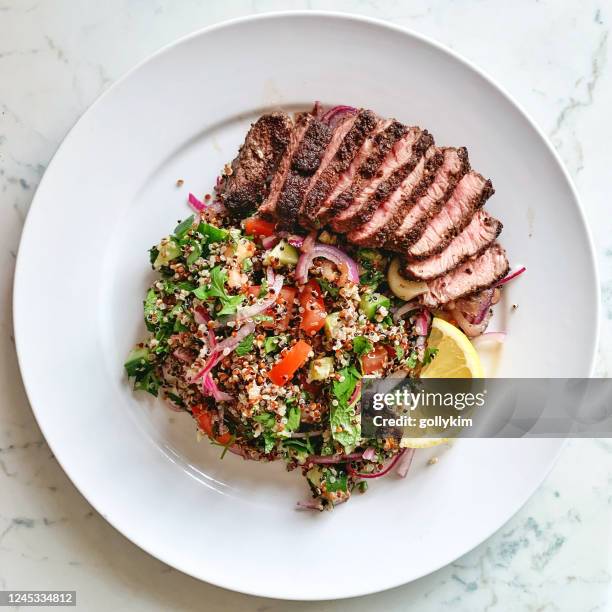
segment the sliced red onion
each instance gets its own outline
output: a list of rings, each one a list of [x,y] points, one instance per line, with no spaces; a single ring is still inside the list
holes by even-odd
[[[481,335],[474,340],[477,340],[479,345],[482,342],[492,342],[501,343],[505,342],[507,334],[504,332],[488,332]]]
[[[266,270],[266,278],[268,286],[269,287],[270,287],[274,284],[276,276],[274,270],[270,265]]]
[[[200,378],[206,376],[224,356],[224,352],[227,348],[228,353],[234,350],[241,341],[244,338],[255,330],[255,324],[252,322],[246,322],[238,331],[235,336],[231,336],[216,345],[212,351],[208,361],[204,366],[191,380],[194,382]]]
[[[305,284],[308,279],[308,272],[314,259],[319,257],[327,259],[339,266],[342,264],[346,265],[348,279],[354,283],[359,283],[359,273],[357,263],[345,253],[339,249],[333,246],[316,243],[312,249],[307,252],[305,252],[306,240],[303,249],[303,253],[300,257],[296,268],[295,277],[299,284]]]
[[[496,283],[495,286],[496,287],[502,286],[520,275],[526,271],[526,268],[527,267],[523,266],[511,273],[510,273],[505,277]]]
[[[311,500],[303,502],[304,501],[298,501],[296,504],[296,510],[312,510],[323,511],[323,507],[321,503],[314,500],[310,501]]]
[[[424,308],[417,316],[415,322],[415,330],[419,336],[427,336],[429,332],[429,324],[431,316],[429,312]]]
[[[202,212],[205,208],[206,207],[203,201],[199,200],[193,193],[189,193],[188,197],[188,201],[192,208],[197,212]]]
[[[485,319],[478,324],[474,324],[469,321],[459,309],[454,309],[449,311],[457,323],[467,336],[472,337],[476,337],[481,335],[487,327],[489,319],[485,316]]]
[[[302,236],[292,234],[287,237],[287,242],[292,246],[299,249],[301,249],[306,239]]]
[[[357,382],[353,391],[349,399],[348,405],[350,406],[359,399],[361,391],[362,385],[361,381],[357,381]]]
[[[402,319],[405,314],[420,307],[419,299],[414,299],[406,303],[400,307],[395,310],[393,314],[393,319],[395,323]]]
[[[388,473],[393,469],[404,454],[406,449],[401,449],[398,453],[387,465],[384,469],[379,472],[375,473],[362,473],[356,472],[349,464],[348,471],[350,475],[356,478],[363,478],[370,479],[382,477]]]
[[[355,114],[358,112],[356,108],[344,105],[338,105],[330,109],[321,117],[320,121],[333,129],[342,121],[347,117]]]
[[[362,453],[356,452],[355,453],[340,455],[312,455],[307,458],[305,464],[333,464],[344,463],[350,461],[358,460],[362,458]]]
[[[205,326],[205,331],[207,343],[211,350],[215,349],[217,345],[216,337],[213,331],[209,330],[208,324],[211,319],[209,313],[202,305],[194,309],[194,319],[197,324]]]
[[[217,401],[234,401],[234,397],[220,390],[215,382],[209,372],[203,379],[203,390],[206,394],[211,396]]]
[[[367,461],[371,461],[375,459],[377,455],[375,449],[371,447],[369,447],[362,453],[362,458]]]
[[[254,332],[255,328],[255,324],[249,321],[244,324],[237,332],[235,336],[230,336],[218,344],[216,348],[216,352],[223,353],[227,348],[228,354],[233,351],[244,338]]]
[[[185,363],[190,363],[193,361],[193,357],[190,351],[184,348],[180,347],[173,351],[173,356],[179,360]]]
[[[322,105],[321,105],[320,101],[316,100],[315,101],[313,107],[313,108],[310,113],[311,114],[316,118],[320,120],[323,114],[324,114]]]
[[[490,308],[492,303],[494,289],[483,292],[482,301],[477,312],[472,321],[472,323],[477,325],[481,323],[485,318]]]
[[[194,309],[194,319],[197,325],[206,325],[210,320],[210,316],[207,310],[203,306],[199,306]]]
[[[397,465],[397,473],[400,477],[405,478],[409,470],[414,456],[415,451],[414,447],[409,449],[406,449],[406,451]]]
[[[270,249],[274,247],[280,241],[280,237],[276,235],[270,235],[272,236],[267,236],[263,238],[262,239],[262,246],[266,249]]]
[[[301,249],[302,253],[306,254],[310,252],[315,245],[317,235],[317,231],[313,230],[306,236],[302,244]]]
[[[248,306],[240,307],[234,315],[230,315],[227,319],[229,321],[231,320],[238,321],[252,318],[262,313],[272,306],[277,300],[283,286],[284,278],[282,275],[277,275],[273,278],[273,282],[269,283],[268,292],[272,291],[272,295],[264,299],[260,303],[259,301],[254,304]],[[271,268],[268,268],[268,278],[271,278],[270,273]]]

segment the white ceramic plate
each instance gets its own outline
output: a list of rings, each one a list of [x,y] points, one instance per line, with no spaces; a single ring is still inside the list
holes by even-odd
[[[426,467],[427,451],[419,454],[409,478],[374,482],[368,493],[331,513],[295,513],[294,502],[307,494],[300,476],[284,472],[281,465],[251,464],[231,455],[218,462],[219,449],[197,441],[190,417],[171,413],[156,402],[132,395],[121,367],[132,344],[143,336],[141,302],[151,278],[146,250],[187,214],[186,193],[209,191],[220,168],[234,156],[252,118],[273,107],[306,108],[315,100],[366,107],[430,129],[440,144],[468,145],[473,166],[492,179],[497,190],[488,207],[506,224],[502,239],[514,264],[525,263],[529,272],[508,289],[493,326],[510,332],[494,372],[499,376],[588,376],[591,370],[598,321],[596,279],[592,248],[576,196],[556,156],[535,127],[506,95],[474,68],[445,49],[412,33],[370,20],[332,14],[290,13],[244,19],[204,30],[165,48],[113,86],[80,120],[60,148],[45,175],[28,217],[19,254],[15,292],[15,330],[22,373],[33,409],[52,450],[76,486],[108,521],[143,549],[184,572],[224,587],[254,594],[295,599],[338,598],[374,592],[413,580],[454,560],[493,533],[525,502],[549,470],[561,444],[555,440],[462,441],[444,454],[436,467]],[[183,190],[174,185],[179,177],[186,181]]]

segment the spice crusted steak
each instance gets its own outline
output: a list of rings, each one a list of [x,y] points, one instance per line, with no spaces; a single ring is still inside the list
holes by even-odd
[[[457,183],[469,169],[469,162],[466,148],[445,148],[436,152],[443,157],[441,163],[437,168],[435,175],[427,190],[423,195],[419,194],[414,203],[398,211],[397,215],[389,222],[385,232],[386,240],[384,245],[387,249],[403,253],[420,238],[431,218],[436,215],[452,193]]]
[[[349,242],[368,247],[382,247],[385,243],[393,230],[393,219],[405,214],[404,211],[414,205],[414,200],[424,194],[434,178],[437,168],[442,164],[443,156],[436,152],[436,148],[432,144],[423,156],[420,146],[413,155],[413,159],[407,167],[410,171],[395,189],[375,211],[372,217],[369,221],[350,232],[347,237]]]
[[[509,266],[505,251],[498,243],[494,243],[480,255],[470,259],[448,274],[437,278],[428,282],[428,291],[421,296],[421,301],[424,306],[431,308],[436,308],[446,303],[487,288],[491,287],[508,274]]]
[[[340,205],[330,223],[333,230],[340,233],[348,232],[369,220],[378,206],[392,191],[394,182],[398,184],[403,178],[399,176],[399,180],[393,181],[392,176],[404,166],[408,165],[412,157],[415,147],[420,140],[422,132],[418,127],[407,128],[401,125],[401,129],[394,130],[380,148],[366,161],[359,174],[361,180],[354,181],[350,188],[338,197],[333,206]],[[425,149],[430,145],[426,144]]]
[[[360,192],[363,186],[375,175],[387,154],[399,139],[405,134],[406,128],[394,120],[380,120],[376,127],[367,137],[348,168],[340,177],[338,182],[326,200],[324,214],[318,216],[319,224],[326,224],[353,203],[353,196]]]
[[[319,167],[329,144],[333,133],[331,127],[314,118],[310,123],[303,137],[292,158],[285,182],[276,205],[276,213],[285,229],[295,226],[308,186]]]
[[[234,213],[242,213],[252,209],[263,201],[268,192],[271,177],[288,146],[293,125],[289,116],[283,112],[274,112],[262,116],[252,125],[238,154],[231,164],[232,170],[230,176],[225,176],[220,192],[220,197],[230,211]]]
[[[458,182],[452,194],[437,214],[431,219],[418,241],[409,248],[406,254],[407,258],[425,259],[443,251],[453,238],[466,227],[474,214],[494,192],[491,182],[474,171],[470,171]]]
[[[280,195],[284,186],[286,178],[289,173],[293,156],[297,150],[309,126],[315,119],[310,113],[301,113],[296,116],[294,126],[291,132],[288,144],[284,153],[280,159],[273,177],[271,181],[268,193],[266,198],[257,211],[264,216],[274,216],[276,213],[276,206]]]
[[[502,223],[492,217],[485,210],[479,210],[461,233],[453,239],[450,243],[442,252],[422,261],[409,262],[404,266],[403,275],[407,278],[413,280],[430,280],[448,273],[468,259],[480,253],[495,241],[502,229]]]
[[[302,211],[300,215],[300,223],[306,227],[320,227],[319,217],[323,217],[330,203],[328,199],[340,181],[340,177],[346,172],[363,145],[367,137],[378,125],[379,121],[373,112],[366,110],[360,110],[357,116],[347,121],[335,131],[325,155],[333,148],[335,140],[341,137],[343,129],[349,127],[348,131],[343,137],[332,159],[326,164],[324,159],[306,194]]]

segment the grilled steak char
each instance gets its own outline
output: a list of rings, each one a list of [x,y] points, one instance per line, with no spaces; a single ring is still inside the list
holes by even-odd
[[[295,225],[308,187],[313,176],[317,171],[332,136],[332,131],[328,126],[316,119],[312,119],[309,124],[301,141],[292,157],[285,182],[276,204],[276,213],[285,228],[290,228]]]
[[[379,186],[368,204],[375,203],[376,207],[372,217],[367,222],[350,232],[347,237],[349,242],[363,246],[372,247],[379,247],[384,245],[392,231],[393,220],[405,210],[414,204],[414,200],[425,192],[433,179],[437,168],[442,162],[444,156],[437,154],[433,142],[433,138],[425,130],[416,146],[410,161],[395,172],[388,181]],[[380,198],[384,200],[381,204],[377,203]]]
[[[298,222],[306,229],[330,226],[336,232],[347,233],[347,242],[361,246],[387,249],[403,256],[402,274],[409,279],[427,282],[429,290],[419,298],[426,307],[438,307],[490,287],[508,272],[508,264],[504,250],[495,241],[503,226],[481,208],[494,191],[491,182],[471,169],[466,148],[435,147],[431,134],[417,127],[407,127],[395,120],[378,118],[372,111],[339,106],[328,113],[316,105],[312,112],[298,114],[293,121],[284,113],[272,113],[262,116],[251,128],[232,166],[232,174],[225,177],[220,194],[231,212],[243,213],[259,204],[259,215],[277,220],[279,229],[289,229]]]
[[[232,174],[225,177],[220,193],[222,199],[230,211],[240,213],[252,209],[263,201],[267,194],[271,177],[288,145],[293,125],[289,116],[283,112],[274,112],[262,116],[252,125],[238,154],[231,164]]]
[[[259,208],[259,213],[265,216],[274,216],[276,213],[276,206],[280,195],[285,184],[286,177],[289,173],[292,159],[294,154],[297,150],[309,126],[315,119],[310,113],[302,113],[297,115],[294,126],[291,132],[289,142],[278,164],[269,188],[267,197]]]
[[[403,274],[406,278],[414,280],[429,280],[443,275],[452,270],[469,258],[479,254],[496,240],[502,229],[502,224],[483,210],[479,210],[461,233],[451,241],[449,245],[440,253],[421,261],[408,262],[404,267]]]
[[[464,296],[483,290],[492,286],[508,274],[509,266],[505,251],[498,243],[494,243],[480,255],[467,261],[448,274],[428,282],[428,292],[422,295],[422,302],[425,307],[435,308]]]
[[[466,149],[445,148],[437,153],[443,157],[437,168],[435,176],[424,194],[419,194],[414,204],[401,209],[389,223],[384,232],[386,237],[384,248],[398,252],[404,252],[421,237],[429,222],[440,210],[444,204],[452,194],[459,180],[469,169],[468,153]]]
[[[478,173],[470,171],[460,180],[452,194],[438,213],[429,222],[425,230],[418,241],[408,249],[407,256],[420,259],[428,258],[443,251],[450,242],[470,221],[474,214],[494,192],[491,181],[485,179]]]
[[[350,187],[337,197],[332,206],[332,218],[330,225],[334,231],[344,233],[368,221],[376,208],[377,203],[369,204],[370,198],[374,196],[378,187],[386,181],[399,166],[409,162],[413,148],[421,133],[419,128],[408,128],[394,121],[380,134],[375,139],[375,145],[371,153],[361,166]]]
[[[339,182],[342,174],[346,172],[363,145],[365,140],[378,124],[378,120],[373,112],[366,110],[360,110],[350,126],[348,131],[344,136],[332,159],[326,165],[323,160],[320,168],[321,172],[313,177],[313,181],[306,195],[302,212],[300,216],[300,223],[306,227],[317,227],[321,225],[319,218],[324,216],[329,205],[328,199]],[[334,145],[334,139],[339,138],[344,127],[340,126],[335,132],[328,149]],[[348,126],[348,122],[343,126]]]

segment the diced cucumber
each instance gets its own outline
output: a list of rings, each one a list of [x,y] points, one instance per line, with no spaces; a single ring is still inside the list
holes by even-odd
[[[166,265],[175,258],[179,257],[181,253],[181,248],[172,240],[167,241],[158,246],[158,254],[153,266],[156,270]]]
[[[282,239],[274,248],[267,252],[264,258],[264,265],[270,265],[273,260],[278,260],[279,265],[284,266],[296,266],[299,258],[299,253],[297,249]]]
[[[333,357],[323,357],[314,360],[310,363],[309,370],[309,380],[314,381],[312,380],[320,381],[328,378],[334,373],[334,361]]]
[[[337,333],[341,327],[340,316],[339,312],[328,314],[325,320],[325,333],[328,337],[334,339],[337,335]]]
[[[391,305],[389,298],[379,293],[369,293],[362,296],[360,303],[360,309],[370,320],[374,319],[378,310],[383,307],[389,310]]]
[[[149,349],[146,347],[137,347],[130,352],[124,365],[126,371],[129,377],[132,377],[136,375],[140,369],[148,363]]]

